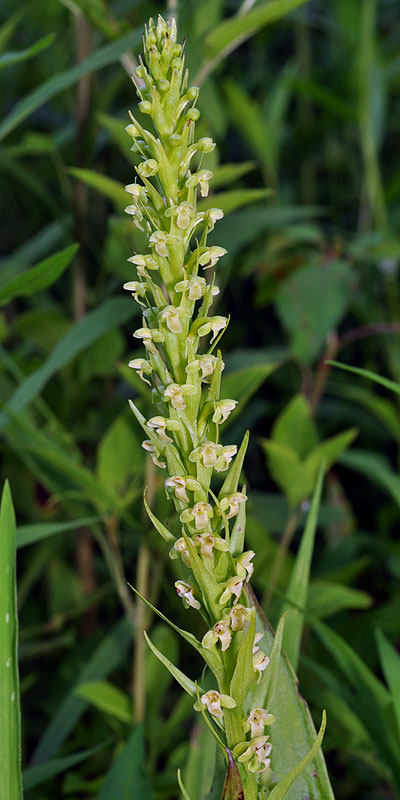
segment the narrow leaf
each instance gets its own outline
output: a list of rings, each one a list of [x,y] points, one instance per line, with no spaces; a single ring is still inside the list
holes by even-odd
[[[253,654],[254,638],[256,630],[256,614],[253,609],[247,629],[245,632],[240,645],[235,668],[231,681],[229,694],[235,698],[239,711],[243,708],[244,700],[251,685],[254,681]]]
[[[400,656],[397,651],[385,636],[381,630],[378,630],[376,634],[377,641],[380,659],[384,675],[391,692],[393,701],[399,736],[400,736]]]
[[[78,244],[73,244],[63,250],[51,256],[32,268],[23,272],[7,283],[0,288],[0,305],[7,304],[16,297],[25,296],[29,296],[36,292],[42,291],[52,285],[62,274],[73,258],[78,248]]]
[[[0,685],[0,797],[9,800],[22,800],[20,721],[18,663],[17,649],[18,635],[18,621],[16,599],[16,576],[15,539],[16,533],[15,516],[9,484],[6,481],[2,494],[0,514]]]
[[[46,781],[88,759],[93,754],[105,745],[100,745],[87,750],[51,760],[44,763],[32,766],[24,770],[23,775],[23,787],[25,792],[35,788]]]
[[[19,51],[13,52],[6,52],[0,55],[0,70],[11,65],[27,60],[48,47],[53,43],[56,35],[55,33],[51,33],[40,39],[34,44],[29,47]]]
[[[313,745],[307,754],[299,763],[295,768],[291,770],[285,778],[277,784],[269,796],[269,800],[284,800],[291,786],[294,782],[313,759],[317,752],[321,746],[326,726],[326,713],[325,710],[323,712],[321,726],[317,737]]]
[[[196,690],[196,684],[189,678],[157,649],[152,643],[146,632],[143,632],[148,645],[154,654],[164,665],[175,679],[190,696],[196,699],[197,695]],[[199,691],[203,691],[199,686]]]
[[[125,191],[123,185],[114,179],[108,177],[91,170],[73,167],[69,169],[69,173],[83,183],[97,191],[112,201],[116,205],[117,209],[123,209],[129,202],[129,197]]]
[[[153,513],[148,504],[146,497],[146,488],[143,495],[143,500],[146,511],[153,525],[157,531],[167,543],[172,544],[175,542],[176,538],[157,518]]]
[[[249,438],[249,431],[246,431],[238,452],[230,468],[227,476],[225,479],[219,494],[219,501],[224,496],[232,493],[236,491],[238,486],[245,456],[246,454]]]
[[[297,669],[304,619],[304,611],[306,604],[309,578],[320,504],[322,490],[324,465],[320,470],[313,496],[310,509],[308,513],[304,531],[299,549],[286,593],[287,601],[283,606],[282,613],[286,611],[287,616],[283,641],[283,646],[294,669]],[[296,603],[296,608],[291,604]]]
[[[128,724],[132,722],[132,713],[131,702],[128,696],[121,690],[106,681],[89,681],[79,685],[75,690],[75,694],[88,702],[104,713],[109,714]]]
[[[350,372],[361,377],[369,379],[393,392],[400,395],[400,384],[384,377],[370,370],[349,366],[332,360],[325,362],[342,370]]]
[[[264,708],[269,712],[274,695],[277,682],[281,658],[282,641],[284,632],[284,627],[287,613],[284,613],[280,620],[274,638],[272,648],[270,654],[270,662],[267,668],[262,674],[261,680],[255,690],[252,701],[252,707]]]
[[[133,729],[128,740],[112,765],[101,787],[97,800],[131,800],[135,796],[141,800],[151,800],[152,794],[149,782],[144,770],[145,761],[142,725],[136,725]]]
[[[215,27],[206,39],[206,46],[211,55],[215,56],[228,48],[231,49],[237,46],[255,33],[265,25],[274,22],[289,13],[296,8],[304,4],[307,0],[268,0],[257,7],[245,15],[240,16],[236,16],[224,21]]]

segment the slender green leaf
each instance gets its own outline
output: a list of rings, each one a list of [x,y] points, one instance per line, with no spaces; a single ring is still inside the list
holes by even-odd
[[[308,588],[307,599],[307,612],[322,618],[332,615],[346,609],[365,609],[370,607],[373,601],[371,595],[364,591],[360,590],[331,581],[315,580],[310,583]]]
[[[356,471],[367,477],[374,483],[384,489],[394,499],[398,506],[400,506],[400,477],[392,471],[386,459],[382,456],[374,452],[354,449],[349,452],[344,454],[340,458],[340,463],[347,467]]]
[[[175,679],[189,695],[195,699],[197,697],[196,688],[196,684],[180,670],[155,647],[146,633],[145,631],[144,634],[145,638],[148,645],[154,654],[164,665]],[[203,690],[199,687],[201,692]]]
[[[17,103],[11,111],[0,124],[0,141],[6,137],[11,131],[32,113],[50,99],[66,89],[72,86],[83,77],[117,61],[119,57],[138,45],[141,40],[141,30],[131,30],[115,41],[101,46],[78,64],[71,68],[51,77]]]
[[[284,652],[282,650],[274,695],[269,711],[276,717],[276,722],[268,731],[271,739],[274,756],[274,775],[279,783],[306,756],[316,739],[316,732],[306,702],[299,692],[298,681]],[[295,785],[288,791],[287,800],[297,800],[308,797],[318,800],[335,800],[329,781],[322,751],[318,749],[313,765],[309,764],[297,779]],[[250,587],[246,587],[246,591],[250,605],[257,609],[257,629],[264,634],[258,646],[269,655],[274,642],[274,634],[265,617]]]
[[[49,257],[34,267],[22,273],[4,285],[0,287],[0,305],[7,304],[16,297],[25,296],[29,296],[36,292],[42,291],[52,285],[61,275],[71,262],[78,248],[78,244],[73,244],[61,251]]]
[[[231,49],[237,46],[255,33],[265,25],[276,21],[289,13],[293,10],[304,4],[307,0],[269,0],[257,6],[257,7],[245,15],[233,17],[222,22],[214,28],[208,35],[205,40],[206,46],[213,57],[228,48]]]
[[[55,33],[51,33],[46,36],[41,38],[33,45],[23,50],[12,52],[6,52],[0,55],[0,70],[4,68],[26,60],[32,57],[38,53],[44,50],[52,44],[56,35]]]
[[[83,667],[74,686],[68,691],[60,706],[43,732],[33,756],[33,764],[38,764],[47,761],[59,749],[75,726],[87,707],[88,702],[76,696],[75,691],[80,684],[92,680],[102,679],[108,676],[124,659],[132,638],[132,627],[125,617],[115,627],[99,645],[91,657]]]
[[[152,523],[157,531],[167,543],[172,544],[175,542],[176,538],[157,518],[153,513],[148,504],[146,496],[146,488],[143,496],[143,500],[145,507],[146,511]]]
[[[231,681],[229,694],[235,698],[239,709],[243,709],[244,700],[254,680],[253,653],[254,639],[256,629],[256,614],[253,610],[249,624],[241,642],[233,675]]]
[[[122,184],[115,180],[91,170],[73,167],[68,170],[70,174],[88,186],[96,190],[112,201],[118,209],[123,209],[129,202],[129,198]]]
[[[378,630],[376,634],[380,660],[385,678],[391,692],[397,723],[400,745],[400,656],[397,651],[385,636],[381,630]]]
[[[397,394],[400,394],[400,384],[384,377],[370,370],[349,366],[332,360],[325,362],[342,370],[350,372],[361,377],[364,377],[375,382],[376,383],[381,385],[391,391]]]
[[[326,725],[326,712],[323,711],[321,726],[317,738],[307,754],[287,775],[284,779],[280,781],[272,791],[269,797],[269,800],[284,800],[289,790],[292,785],[314,758],[317,752],[321,746],[325,731]]]
[[[16,598],[16,550],[15,543],[16,531],[15,516],[9,484],[6,482],[3,489],[0,512],[0,605],[0,766],[0,797],[9,800],[22,800],[20,721],[19,688],[17,645],[18,639],[18,622]]]
[[[24,770],[23,775],[23,787],[25,792],[33,789],[40,785],[46,781],[86,760],[105,745],[100,745],[87,750],[51,760],[44,763],[32,766]]]
[[[67,522],[41,523],[37,523],[18,527],[16,534],[16,544],[17,548],[21,548],[62,532],[67,532],[71,530],[78,530],[85,527],[88,527],[102,520],[103,516],[98,515],[87,517]]]
[[[102,712],[109,714],[128,724],[132,722],[132,711],[131,702],[127,694],[111,684],[105,681],[89,681],[79,685],[74,692],[78,697],[82,698]]]
[[[283,639],[283,646],[294,669],[297,670],[304,619],[304,611],[306,604],[309,578],[320,504],[323,484],[323,467],[319,473],[299,549],[286,593],[287,602],[283,606],[282,613],[288,611]],[[296,603],[296,609],[290,603]]]
[[[253,694],[252,703],[252,707],[264,708],[269,711],[274,695],[277,682],[279,669],[281,661],[281,653],[285,622],[288,614],[284,613],[281,618],[277,627],[270,654],[270,662],[267,668],[262,674],[261,679]]]
[[[58,343],[44,364],[24,379],[7,404],[7,408],[15,414],[23,409],[36,398],[48,381],[64,366],[68,363],[78,354],[95,342],[99,336],[121,324],[132,316],[136,312],[128,298],[115,297],[107,300],[100,306],[83,317]],[[0,430],[5,429],[10,419],[4,411],[0,416]]]
[[[131,800],[135,797],[145,800],[151,800],[152,794],[149,782],[146,774],[142,725],[136,725],[133,729],[128,740],[112,765],[101,787],[97,800]]]
[[[203,800],[208,794],[211,788],[215,768],[217,743],[206,726],[201,724],[195,726],[191,739],[189,752],[184,774],[185,785],[190,796],[191,800]]]
[[[224,481],[219,494],[219,500],[224,496],[236,491],[238,486],[245,456],[246,454],[250,433],[247,430],[242,441],[241,445],[234,461],[228,472],[228,474]]]

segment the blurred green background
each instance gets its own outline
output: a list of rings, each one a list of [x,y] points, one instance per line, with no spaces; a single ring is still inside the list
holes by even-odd
[[[332,359],[400,381],[399,223],[400,219],[400,36],[398,0],[273,0],[183,0],[168,4],[130,0],[3,0],[0,12],[0,76],[2,111],[0,127],[1,214],[0,219],[0,368],[2,477],[10,480],[17,515],[23,751],[27,800],[110,798],[129,768],[138,797],[171,800],[177,796],[176,768],[181,765],[191,800],[206,797],[211,741],[193,722],[192,705],[142,644],[141,628],[149,628],[160,649],[195,675],[198,664],[171,632],[144,613],[125,583],[131,581],[186,628],[185,613],[170,591],[175,568],[141,508],[143,487],[149,482],[158,516],[171,515],[160,477],[146,465],[140,434],[126,403],[129,397],[149,409],[147,390],[125,365],[140,352],[131,338],[140,318],[137,305],[122,293],[121,282],[133,276],[127,257],[144,243],[124,213],[124,184],[133,181],[135,157],[124,129],[137,100],[131,78],[148,16],[176,11],[181,38],[186,37],[191,82],[200,85],[198,136],[212,136],[218,145],[205,164],[215,175],[207,202],[226,212],[211,237],[229,252],[218,265],[219,313],[232,315],[223,343],[227,396],[241,400],[228,424],[230,441],[238,441],[248,427],[252,435],[245,470],[250,493],[247,542],[256,552],[254,587],[272,624],[276,624],[286,593],[320,454],[328,460],[324,494],[305,608],[305,629],[298,671],[302,690],[317,721],[324,706],[329,717],[324,749],[337,800],[389,800],[400,797],[400,659],[393,647],[400,643],[400,561],[399,392],[329,366]],[[63,758],[54,772],[38,766]],[[142,746],[146,747],[146,774],[141,772]]]

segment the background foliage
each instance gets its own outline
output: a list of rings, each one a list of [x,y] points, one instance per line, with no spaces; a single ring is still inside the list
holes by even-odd
[[[180,0],[177,7],[180,30],[190,43],[187,56],[192,82],[202,84],[200,135],[213,135],[218,145],[206,164],[216,173],[210,203],[226,211],[215,241],[230,251],[219,267],[219,312],[232,314],[224,345],[226,396],[241,400],[229,423],[229,441],[238,441],[248,426],[252,433],[245,474],[251,490],[248,543],[257,553],[254,587],[273,626],[284,607],[297,609],[304,619],[303,645],[286,631],[286,644],[316,721],[327,708],[328,724],[324,747],[337,798],[400,798],[400,659],[394,646],[400,642],[400,565],[399,390],[335,369],[326,362],[333,359],[400,380],[400,300],[398,284],[400,189],[397,141],[400,74],[398,12],[396,0],[268,1]],[[176,562],[171,562],[142,510],[142,491],[146,483],[159,518],[168,513],[161,482],[146,463],[139,431],[127,408],[128,396],[147,404],[146,392],[125,365],[136,352],[131,338],[138,307],[121,293],[121,282],[132,275],[126,260],[132,248],[141,251],[140,235],[123,215],[125,183],[132,181],[134,160],[124,128],[137,99],[129,77],[147,17],[166,10],[164,4],[134,0],[57,0],[14,2],[2,0],[0,36],[0,79],[3,110],[0,124],[1,218],[0,320],[2,472],[11,485],[17,520],[24,787],[28,800],[125,797],[126,775],[142,799],[177,797],[176,767],[182,766],[186,789],[193,800],[207,796],[215,747],[206,730],[194,724],[191,705],[146,647],[140,631],[151,628],[153,644],[195,676],[196,662],[170,631],[153,620],[128,590],[126,580],[184,624],[184,610],[170,592]],[[321,460],[328,470],[315,543],[299,536]],[[3,515],[11,514],[7,493]]]

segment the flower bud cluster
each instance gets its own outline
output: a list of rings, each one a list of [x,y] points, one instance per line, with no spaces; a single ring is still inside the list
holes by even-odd
[[[167,23],[160,17],[155,25],[151,19],[144,38],[144,58],[137,69],[139,110],[150,122],[150,127],[132,115],[126,130],[132,141],[132,150],[141,157],[136,172],[138,177],[125,187],[130,199],[125,210],[136,226],[147,236],[148,253],[134,254],[128,259],[136,273],[123,286],[143,308],[142,325],[132,335],[144,344],[145,356],[131,358],[129,365],[152,390],[157,412],[146,420],[132,402],[131,407],[145,433],[144,447],[158,467],[168,470],[164,488],[175,505],[182,528],[170,550],[170,557],[181,559],[188,579],[175,581],[176,591],[186,607],[199,610],[210,626],[202,641],[204,652],[213,651],[227,677],[233,670],[231,655],[246,634],[250,611],[244,589],[252,574],[254,551],[243,551],[243,545],[231,546],[235,530],[244,530],[245,491],[237,488],[239,478],[224,491],[227,475],[234,469],[238,446],[221,442],[225,424],[237,405],[236,399],[220,397],[221,375],[225,366],[216,346],[229,320],[213,313],[213,302],[218,293],[213,271],[227,251],[223,247],[207,244],[207,236],[224,213],[218,208],[201,209],[202,198],[207,198],[213,174],[203,163],[204,155],[213,151],[215,145],[208,136],[196,140],[195,125],[201,113],[196,107],[198,88],[189,86],[183,47],[177,43],[175,22]],[[222,690],[203,693],[197,708],[205,710],[222,725],[227,714],[234,720],[229,747],[239,746],[248,728],[252,738],[236,756],[251,773],[266,769],[270,747],[264,734],[265,713],[255,708],[246,720],[235,699]],[[268,657],[260,652],[254,637],[254,683],[268,664]],[[218,496],[211,486],[225,479]],[[211,583],[217,588],[210,594],[203,588]]]

